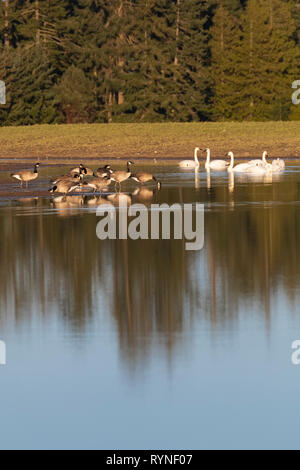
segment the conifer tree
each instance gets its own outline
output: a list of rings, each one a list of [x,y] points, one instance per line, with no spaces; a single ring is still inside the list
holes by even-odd
[[[130,56],[127,65],[127,71],[131,73],[131,77],[126,83],[125,95],[128,107],[127,112],[129,119],[147,121],[163,121],[166,117],[167,109],[171,114],[170,101],[173,99],[168,89],[171,80],[174,80],[175,23],[176,13],[175,3],[169,0],[136,0],[134,8],[136,27],[131,36]]]
[[[221,5],[217,12],[212,32],[212,74],[214,78],[214,119],[255,120],[273,120],[288,119],[291,107],[291,84],[294,79],[297,67],[297,59],[299,52],[294,43],[295,26],[292,17],[291,3],[279,0],[249,0],[245,12],[241,15],[238,26]]]
[[[242,36],[240,26],[236,18],[232,16],[224,6],[223,2],[221,1],[214,17],[213,25],[211,29],[211,49],[212,63],[211,72],[213,87],[212,112],[212,116],[214,120],[228,120],[236,118],[237,109],[240,104],[241,95],[243,86],[240,82],[239,71],[241,64],[241,42]]]
[[[0,5],[0,78],[7,84],[7,105],[0,109],[0,124],[28,124],[44,122],[87,121],[92,122],[223,120],[297,119],[298,111],[291,104],[291,83],[299,77],[300,0],[50,0],[1,0]],[[71,100],[72,86],[75,94]]]
[[[300,45],[300,1],[298,0],[293,0],[292,3],[292,14],[295,21],[296,29],[296,40],[298,45]]]
[[[174,62],[175,68],[175,76],[176,92],[174,105],[176,112],[175,118],[178,120],[204,120],[208,118],[207,100],[209,84],[208,66],[209,62],[208,35],[208,2],[204,0],[182,0],[177,14],[178,32],[176,40],[175,58]]]
[[[295,31],[295,26],[291,12],[291,3],[279,0],[248,0],[246,12],[243,18],[243,53],[239,77],[244,86],[240,108],[237,117],[241,119],[256,120],[279,120],[288,118],[291,104],[290,91],[291,84],[294,79],[295,67],[298,55],[293,38]]]

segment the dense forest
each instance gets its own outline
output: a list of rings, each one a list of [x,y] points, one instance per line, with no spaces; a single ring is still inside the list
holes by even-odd
[[[291,105],[292,82],[300,78],[300,0],[0,0],[0,79],[5,81],[7,89],[7,104],[0,106],[0,125],[29,125],[37,123],[197,121],[244,120],[260,121],[300,119],[300,106]]]

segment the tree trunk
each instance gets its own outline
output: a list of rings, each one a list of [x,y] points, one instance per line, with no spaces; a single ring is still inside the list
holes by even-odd
[[[113,99],[113,95],[111,91],[109,91],[108,98],[108,113],[107,111],[108,117],[108,122],[111,123],[112,121],[112,111]]]
[[[118,91],[117,98],[117,103],[120,105],[124,103],[124,94],[122,91]],[[120,2],[118,10],[118,14],[119,18],[122,18],[123,16],[123,0],[120,0]],[[117,60],[118,66],[120,69],[121,71],[124,65],[124,61],[123,59],[119,57]],[[120,45],[123,42],[122,35],[120,32],[118,41]]]
[[[125,101],[123,92],[119,91],[118,94],[118,105],[122,105],[124,102]]]
[[[222,54],[222,59],[224,55],[225,42],[224,39],[224,14],[223,1],[221,4],[222,19],[221,22],[221,29],[220,46]],[[221,72],[221,81],[222,87],[224,84],[224,67],[222,67]]]
[[[36,40],[36,45],[38,46],[40,43],[40,19],[39,4],[39,0],[35,0],[35,18],[37,23]]]
[[[4,24],[5,28],[4,37],[4,41],[5,47],[9,47],[10,44],[8,31],[9,27],[9,0],[5,0],[5,20]]]
[[[67,124],[71,124],[72,122],[72,116],[71,109],[71,105],[67,104],[65,109],[66,117],[66,122]]]
[[[253,73],[253,58],[254,34],[254,28],[253,19],[251,16],[250,21],[250,76],[253,81],[254,74]],[[252,120],[254,103],[253,97],[251,97],[250,102],[250,117]]]
[[[269,0],[270,12],[270,28],[272,32],[273,29],[273,0]]]
[[[174,65],[177,66],[179,62],[178,55],[179,49],[178,45],[180,28],[180,0],[177,0],[177,6],[176,25],[176,34],[175,32],[176,38],[176,45],[174,61]]]

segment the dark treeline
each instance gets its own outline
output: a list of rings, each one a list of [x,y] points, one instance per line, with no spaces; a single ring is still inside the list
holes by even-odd
[[[300,108],[291,104],[292,82],[298,78],[300,59],[300,0],[0,0],[0,79],[7,83],[7,104],[0,109],[0,125],[26,125],[38,123],[184,121],[224,120],[277,120],[300,119]]]

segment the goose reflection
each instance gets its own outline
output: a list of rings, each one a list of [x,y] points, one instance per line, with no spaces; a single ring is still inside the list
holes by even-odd
[[[18,198],[18,202],[23,205],[32,205],[34,203],[36,206],[38,202],[38,197],[29,197],[27,198]]]
[[[84,202],[84,200],[82,196],[57,196],[51,200],[51,204],[55,208],[56,212],[59,217],[67,217],[76,215],[80,213],[79,208],[83,206]]]
[[[81,196],[77,196],[73,195],[74,196],[66,196],[66,201],[70,208],[77,207],[81,207],[84,203],[84,199],[82,195]]]
[[[110,202],[114,205],[118,207],[123,205],[127,205],[127,206],[131,205],[132,199],[131,195],[125,193],[117,192],[119,193],[109,194],[108,194],[106,198]]]
[[[88,206],[92,206],[96,207],[100,205],[112,205],[103,194],[99,195],[100,196],[87,197],[85,201]]]
[[[216,185],[214,197],[223,207],[219,211],[207,211],[205,219],[205,238],[207,242],[201,252],[186,252],[184,240],[99,240],[96,236],[97,217],[82,210],[82,199],[75,196],[54,198],[55,215],[50,211],[38,216],[29,214],[23,217],[18,207],[0,208],[0,221],[2,229],[0,233],[0,291],[1,325],[13,324],[15,328],[33,321],[38,314],[42,320],[55,315],[65,328],[80,333],[89,345],[89,329],[100,323],[99,318],[114,322],[121,359],[133,367],[150,356],[153,343],[172,359],[177,348],[183,347],[180,342],[185,333],[190,334],[197,323],[219,329],[230,326],[230,332],[245,313],[245,305],[252,305],[265,322],[265,329],[271,329],[273,312],[272,293],[284,291],[289,307],[287,315],[294,311],[299,302],[300,265],[297,253],[300,237],[300,222],[297,205],[292,204],[278,205],[271,202],[281,200],[297,201],[299,195],[298,180],[283,179],[279,184],[267,185],[237,185],[239,178],[234,182],[229,180],[223,185]],[[163,194],[169,203],[178,202],[178,191],[166,188]],[[245,203],[242,210],[229,210],[227,198],[234,195],[237,203]],[[107,202],[106,198],[91,198],[92,204]],[[44,208],[48,210],[50,202],[44,201]],[[68,217],[70,213],[76,215],[76,210],[82,216]],[[271,201],[263,207],[261,201]],[[114,198],[110,202],[121,203]],[[67,217],[55,217],[65,213]],[[72,209],[68,198],[72,198]],[[185,195],[183,190],[182,197],[184,203]],[[126,194],[126,200],[132,197]]]
[[[132,195],[134,198],[136,200],[140,202],[147,202],[153,200],[155,192],[156,191],[143,187],[142,187],[135,190]]]

